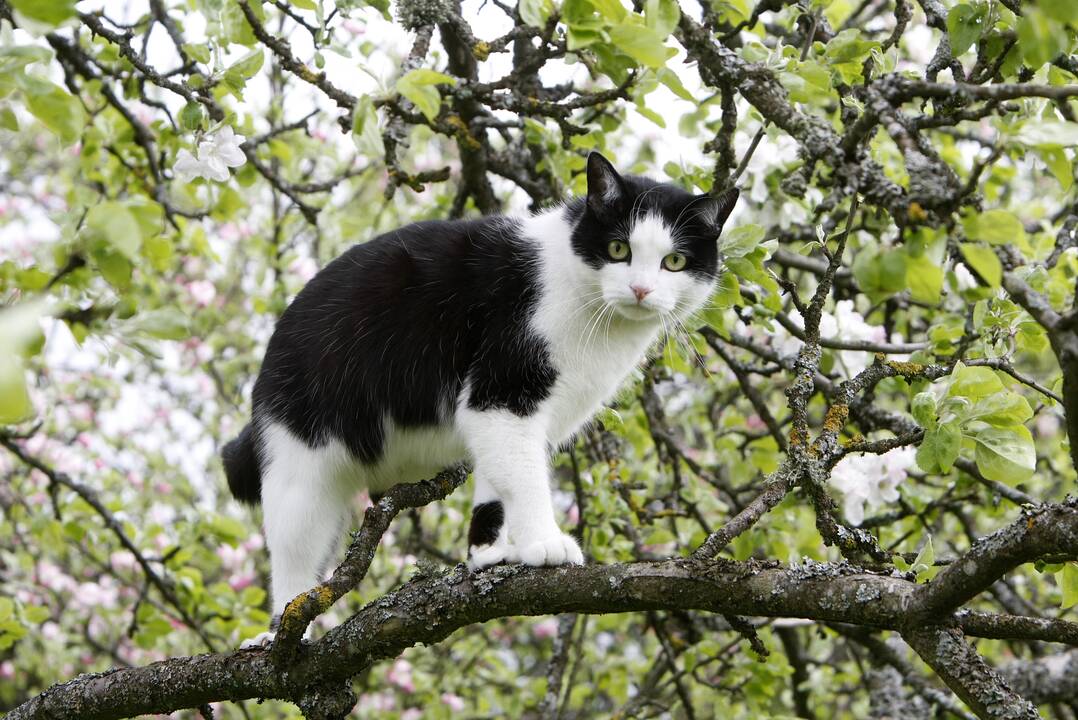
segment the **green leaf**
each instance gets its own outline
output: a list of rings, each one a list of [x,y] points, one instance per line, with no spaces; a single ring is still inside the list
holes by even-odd
[[[972,240],[978,240],[993,244],[1011,244],[1018,243],[1026,237],[1025,229],[1018,217],[1006,210],[996,209],[973,215],[967,216],[962,219],[963,227],[968,238]]]
[[[1004,392],[990,395],[974,404],[967,414],[967,420],[978,420],[999,427],[1010,427],[1023,424],[1032,418],[1033,412],[1027,400],[1022,396],[1012,392]]]
[[[619,0],[589,0],[592,7],[604,18],[612,22],[622,22],[628,14],[628,12]]]
[[[127,327],[134,332],[147,335],[156,339],[171,340],[181,340],[187,338],[190,334],[188,318],[178,309],[173,307],[166,307],[139,313],[127,323]]]
[[[666,127],[664,118],[658,113],[648,108],[641,103],[637,103],[634,108],[638,113],[662,129]]]
[[[1034,474],[1036,463],[1036,455],[1033,440],[1029,430],[1025,426],[1018,425],[1007,428],[988,427],[976,433],[974,437],[976,444],[975,457],[978,468],[986,478],[1013,485],[1029,479]]]
[[[621,415],[616,409],[604,405],[596,414],[594,419],[600,423],[604,429],[619,434],[623,434],[626,429],[625,422]]]
[[[680,18],[680,8],[676,0],[647,0],[645,6],[645,19],[647,27],[651,28],[665,38],[671,34],[677,25]]]
[[[183,45],[184,51],[195,61],[202,64],[209,64],[211,59],[211,53],[209,47],[203,43],[187,43]]]
[[[307,10],[316,11],[318,8],[317,4],[312,0],[290,0],[291,5],[302,10]]]
[[[133,270],[132,263],[123,255],[117,252],[113,252],[103,247],[96,247],[91,249],[91,255],[95,264],[100,271],[105,280],[118,289],[123,290],[129,286]]]
[[[944,276],[943,270],[924,255],[917,257],[907,257],[907,283],[912,297],[915,301],[931,304],[939,303],[943,284]]]
[[[246,607],[260,608],[266,596],[265,590],[255,585],[251,585],[243,589],[241,596],[241,601]]]
[[[85,113],[79,101],[60,87],[49,81],[35,77],[27,76],[19,79],[19,83],[24,92],[27,109],[65,144],[70,144],[78,140],[86,126]]]
[[[1003,390],[1003,383],[991,368],[980,366],[969,367],[959,363],[952,372],[951,376],[952,382],[948,392],[948,397],[965,397],[975,400]]]
[[[533,27],[540,28],[545,27],[554,9],[552,0],[523,0],[517,5],[521,16],[525,23]]]
[[[931,535],[929,535],[924,545],[919,552],[910,568],[916,575],[915,581],[922,584],[935,576],[940,569],[934,566],[935,559],[933,543]]]
[[[1073,25],[1078,25],[1078,4],[1071,0],[1037,0],[1036,5],[1043,11],[1045,15],[1061,23],[1069,23]]]
[[[1047,147],[1040,150],[1040,155],[1053,175],[1060,184],[1063,191],[1065,192],[1069,191],[1073,184],[1074,178],[1074,167],[1065,153],[1062,148],[1054,147]]]
[[[51,614],[49,608],[41,606],[27,606],[22,609],[22,614],[28,624],[35,625],[39,625],[49,618]]]
[[[1055,576],[1056,581],[1060,588],[1062,594],[1061,609],[1067,609],[1078,604],[1078,563],[1070,562],[1063,565],[1063,567]]]
[[[210,531],[216,536],[234,546],[248,537],[250,533],[246,526],[241,522],[233,518],[222,515],[213,515],[206,523]]]
[[[441,106],[441,96],[435,86],[439,84],[455,84],[456,78],[442,73],[424,68],[419,68],[411,71],[399,79],[396,84],[397,91],[413,103],[429,120],[433,120],[438,114]]]
[[[204,112],[201,104],[196,102],[188,102],[181,110],[179,115],[180,125],[184,130],[192,131],[201,128],[203,125]]]
[[[916,453],[916,460],[921,469],[926,472],[933,473],[938,472],[949,473],[961,450],[962,434],[957,421],[939,425],[935,430],[926,430],[923,440]]]
[[[261,68],[264,62],[264,51],[260,48],[256,48],[246,54],[234,63],[228,67],[228,70],[236,73],[245,80],[249,79],[255,75]]]
[[[683,84],[677,74],[669,68],[663,67],[658,70],[656,75],[657,79],[667,87],[678,97],[684,100],[693,101],[694,97]]]
[[[28,18],[53,26],[58,25],[66,20],[75,17],[77,13],[75,7],[77,0],[10,0],[11,6],[19,13]]]
[[[44,308],[42,302],[27,302],[0,309],[0,347],[5,348],[0,354],[0,425],[11,424],[27,419],[31,415],[33,410],[26,387],[24,366],[22,361],[23,353],[40,334],[39,320]]]
[[[1023,59],[1034,71],[1049,62],[1064,50],[1068,42],[1067,32],[1060,23],[1052,19],[1045,13],[1034,7],[1025,7],[1017,25],[1018,47]]]
[[[764,228],[757,224],[745,224],[737,227],[724,235],[720,247],[720,252],[727,258],[740,258],[754,251],[763,239],[765,234]]]
[[[1037,117],[1023,123],[1014,136],[1017,141],[1023,144],[1044,149],[1055,149],[1066,147],[1078,146],[1078,123]]]
[[[863,290],[877,301],[907,288],[907,276],[908,258],[905,253],[893,250],[875,253],[862,251],[855,258],[853,268],[854,275]]]
[[[740,291],[740,287],[736,275],[730,272],[723,272],[720,276],[717,283],[716,290],[712,303],[716,307],[720,309],[732,307],[742,303],[742,297]]]
[[[136,218],[124,204],[116,201],[107,201],[91,207],[86,216],[85,225],[90,238],[106,244],[130,260],[136,260],[142,241],[142,234]]]
[[[925,391],[915,395],[911,403],[911,413],[918,424],[927,430],[935,429],[937,425],[936,398],[930,391]]]
[[[610,28],[609,33],[611,44],[640,64],[655,68],[662,67],[668,58],[675,54],[674,50],[663,45],[665,37],[655,29],[628,22]]]
[[[962,255],[968,264],[989,286],[994,288],[999,287],[1002,277],[1002,265],[994,251],[990,248],[982,245],[967,243],[961,243],[960,250]]]
[[[5,106],[0,108],[0,128],[12,131],[17,132],[19,128],[17,116],[11,108]]]
[[[961,3],[950,9],[946,21],[952,54],[956,58],[965,53],[982,35],[986,29],[987,5],[980,3],[973,5],[966,3]]]

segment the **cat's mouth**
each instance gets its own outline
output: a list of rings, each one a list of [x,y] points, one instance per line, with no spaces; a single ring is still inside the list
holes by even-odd
[[[615,311],[621,316],[627,319],[635,321],[655,320],[660,314],[657,308],[647,305],[636,303],[616,303],[614,306]]]

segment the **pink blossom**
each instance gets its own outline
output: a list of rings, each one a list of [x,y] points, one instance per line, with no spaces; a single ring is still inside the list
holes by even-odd
[[[62,635],[61,629],[57,623],[50,621],[46,621],[40,628],[40,633],[42,638],[47,641],[54,641],[60,639]]]
[[[14,678],[15,670],[13,662],[9,660],[0,663],[0,679],[10,679]]]
[[[533,625],[532,630],[533,636],[538,639],[546,639],[554,637],[557,633],[558,629],[558,623],[555,618],[551,617],[540,621]]]
[[[248,552],[258,550],[264,547],[264,540],[261,534],[256,533],[250,536],[241,544]]]
[[[412,707],[405,710],[400,714],[400,720],[421,720],[423,713],[421,709]]]
[[[442,703],[449,707],[452,710],[456,712],[462,712],[465,708],[465,703],[462,698],[455,694],[446,692],[442,694],[440,698]]]
[[[245,588],[253,584],[255,579],[255,575],[253,571],[249,571],[241,574],[235,574],[230,577],[228,582],[230,587],[237,592],[241,591]]]
[[[111,608],[116,606],[118,598],[118,591],[110,582],[110,578],[105,577],[99,583],[85,582],[79,585],[75,594],[75,602],[79,605],[88,609]]]
[[[391,683],[407,693],[411,693],[415,691],[415,686],[412,676],[412,666],[406,659],[398,659],[389,670],[387,674],[387,680]]]
[[[580,517],[580,513],[579,508],[575,503],[571,505],[567,512],[567,520],[570,525],[575,525],[579,523]]]
[[[193,301],[200,307],[205,307],[211,304],[216,296],[216,286],[207,280],[197,280],[187,284],[187,290]]]
[[[241,546],[234,548],[226,544],[222,544],[216,549],[216,553],[226,569],[233,570],[239,569],[247,560],[248,554],[247,550]]]
[[[77,586],[74,580],[66,574],[57,566],[46,561],[38,562],[37,569],[37,583],[42,586],[54,591],[59,592],[74,590]]]
[[[95,412],[92,406],[85,402],[81,403],[76,403],[70,406],[69,409],[74,420],[81,422],[91,422],[94,420]]]
[[[312,278],[318,271],[318,265],[314,259],[307,257],[298,257],[289,264],[287,269],[289,274],[293,275],[305,283]]]
[[[390,693],[380,692],[382,693],[372,693],[361,696],[356,706],[361,709],[388,712],[394,710],[396,706],[396,698]]]
[[[112,568],[117,571],[128,570],[134,569],[137,564],[134,554],[126,550],[113,552],[110,556],[109,561]]]
[[[341,25],[342,29],[354,36],[365,34],[365,26],[357,21],[350,19],[345,19]]]

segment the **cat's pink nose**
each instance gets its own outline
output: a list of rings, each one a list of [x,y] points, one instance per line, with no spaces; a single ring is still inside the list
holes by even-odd
[[[650,288],[638,285],[630,285],[630,288],[634,294],[638,302],[639,303],[643,301],[646,296],[652,292],[652,288]]]

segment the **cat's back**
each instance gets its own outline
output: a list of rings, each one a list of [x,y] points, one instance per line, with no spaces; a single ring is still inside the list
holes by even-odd
[[[310,441],[329,433],[376,439],[371,447],[354,447],[360,456],[369,456],[379,443],[385,421],[404,427],[441,424],[454,402],[477,350],[491,332],[498,333],[521,314],[522,305],[534,297],[538,274],[535,242],[521,235],[519,222],[499,215],[464,221],[424,221],[407,225],[352,247],[324,267],[295,298],[279,320],[267,351],[254,394],[255,407],[287,421],[292,431]]]

